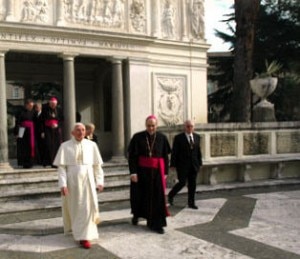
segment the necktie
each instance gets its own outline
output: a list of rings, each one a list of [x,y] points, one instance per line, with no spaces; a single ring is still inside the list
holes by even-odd
[[[190,148],[193,149],[194,145],[193,140],[191,135],[190,134],[189,139]]]

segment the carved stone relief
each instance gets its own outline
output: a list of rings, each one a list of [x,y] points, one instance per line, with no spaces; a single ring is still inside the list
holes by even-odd
[[[34,22],[47,23],[49,18],[49,13],[48,0],[35,0],[37,1],[31,0],[24,0],[22,9],[21,20],[23,22]]]
[[[13,0],[0,0],[0,21],[34,23],[66,27],[73,27],[71,26],[86,28],[86,26],[90,26],[96,29],[114,30],[123,32],[145,34],[151,33],[151,35],[160,38],[175,40],[183,39],[187,41],[191,38],[202,40],[204,37],[204,0]]]
[[[192,36],[196,39],[204,39],[205,30],[204,29],[204,23],[205,25],[204,18],[204,0],[191,0],[190,13],[191,13],[190,18],[191,16],[191,28]]]
[[[164,124],[170,126],[175,125],[182,122],[184,118],[184,111],[183,106],[185,93],[186,83],[186,77],[182,76],[162,75],[156,75],[155,79],[156,81],[156,86],[157,94],[156,92],[157,108],[157,113],[162,120],[163,120]]]
[[[130,7],[130,16],[132,28],[137,32],[145,32],[146,22],[146,15],[145,4],[145,0],[133,0]]]
[[[115,28],[120,28],[124,27],[125,19],[124,0],[64,0],[64,16],[66,21],[72,23],[85,24],[89,24],[97,26]]]
[[[176,9],[172,1],[173,0],[164,0],[164,2],[162,10],[161,26],[162,30],[162,34],[164,38],[168,38],[171,39],[175,37],[175,19],[177,10]]]

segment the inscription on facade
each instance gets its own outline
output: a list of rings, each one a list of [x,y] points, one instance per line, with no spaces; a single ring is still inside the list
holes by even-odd
[[[223,135],[215,134],[211,134],[211,157],[233,156],[237,156],[237,140],[236,135],[232,134],[221,134]]]
[[[244,149],[243,151],[244,155],[250,155],[267,154],[269,153],[269,149],[270,141],[269,134],[259,133],[250,133],[246,134],[246,132],[243,137]]]
[[[112,49],[133,49],[131,50],[138,48],[138,46],[124,43],[122,42],[117,42],[101,40],[97,41],[98,40],[93,40],[80,38],[76,39],[77,38],[57,37],[46,36],[36,35],[25,34],[9,33],[0,33],[0,40],[3,41],[12,41],[23,42],[36,43],[51,44],[71,46],[79,46],[98,47]]]
[[[281,154],[286,153],[300,153],[300,133],[299,131],[295,131],[293,132],[278,132],[277,135],[277,153]]]

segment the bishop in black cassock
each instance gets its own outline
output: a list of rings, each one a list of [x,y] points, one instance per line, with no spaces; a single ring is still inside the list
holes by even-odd
[[[146,130],[135,134],[131,140],[128,149],[128,154],[129,168],[131,176],[131,181],[130,196],[131,208],[133,216],[132,222],[135,226],[138,222],[138,218],[145,218],[147,221],[147,226],[152,230],[162,234],[164,233],[163,227],[167,226],[166,218],[169,214],[166,206],[165,193],[165,178],[168,173],[168,165],[169,161],[168,156],[171,150],[166,136],[156,131],[157,121],[156,117],[152,115],[147,118],[146,123]]]

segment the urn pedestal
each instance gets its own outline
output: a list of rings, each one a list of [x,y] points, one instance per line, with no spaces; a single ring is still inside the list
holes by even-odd
[[[264,78],[256,78],[250,81],[251,90],[259,97],[262,99],[253,107],[253,122],[265,122],[276,121],[275,115],[274,104],[270,103],[266,98],[271,94],[273,93],[276,88],[278,80],[277,78],[273,77],[268,77]]]

